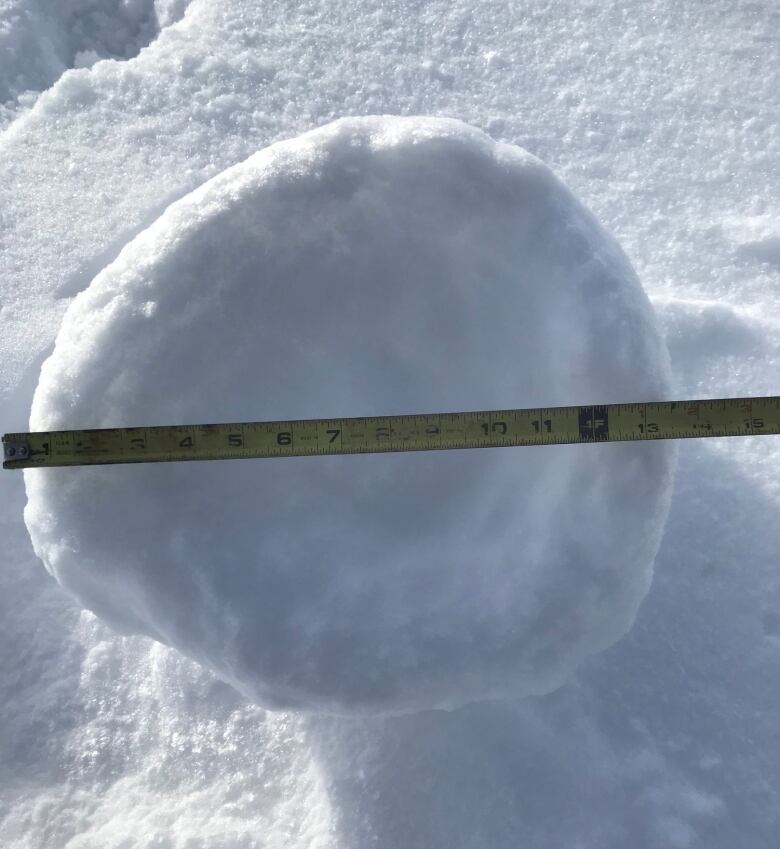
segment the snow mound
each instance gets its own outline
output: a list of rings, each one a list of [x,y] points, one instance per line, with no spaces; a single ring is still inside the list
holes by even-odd
[[[772,214],[748,216],[743,218],[735,217],[727,221],[725,227],[726,233],[732,242],[736,244],[738,255],[743,258],[773,265],[780,266],[780,225],[776,215]]]
[[[30,90],[37,92],[47,88],[68,68],[89,67],[102,58],[126,59],[135,55],[156,37],[161,26],[167,26],[182,17],[190,0],[0,0],[0,104]]]
[[[454,120],[377,117],[343,120],[261,151],[173,204],[154,225],[133,240],[69,307],[52,355],[43,366],[30,417],[32,429],[384,414],[655,399],[667,394],[667,358],[648,300],[622,251],[541,161]],[[613,643],[628,630],[649,584],[670,495],[674,451],[669,444],[609,445],[28,471],[26,519],[35,550],[55,577],[85,605],[118,630],[147,634],[198,660],[263,706],[341,713],[392,713],[550,691],[562,682],[579,661]]]

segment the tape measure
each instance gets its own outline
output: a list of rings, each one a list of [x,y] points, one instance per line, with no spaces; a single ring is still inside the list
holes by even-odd
[[[780,433],[780,396],[674,401],[366,417],[119,428],[5,434],[3,438],[4,469],[151,462],[237,459],[543,445],[736,436],[772,435]]]

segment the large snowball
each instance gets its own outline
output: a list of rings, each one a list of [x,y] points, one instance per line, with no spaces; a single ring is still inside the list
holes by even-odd
[[[34,429],[384,414],[658,399],[667,389],[666,355],[648,302],[622,251],[547,168],[531,155],[451,120],[386,117],[343,120],[261,151],[173,205],[74,300],[40,380],[30,419]],[[557,687],[579,660],[609,645],[626,631],[647,588],[668,505],[673,453],[667,444],[614,444],[413,454],[37,470],[25,472],[29,503],[25,515],[35,549],[53,575],[86,606],[119,630],[145,633],[200,661],[264,706],[343,712],[387,712],[456,705],[483,698],[538,693]]]

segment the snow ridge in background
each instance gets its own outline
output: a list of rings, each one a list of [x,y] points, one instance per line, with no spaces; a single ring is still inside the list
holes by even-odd
[[[153,422],[234,421],[447,410],[553,405],[592,399],[662,398],[668,391],[667,356],[640,284],[617,246],[539,160],[454,120],[388,117],[349,119],[275,145],[223,173],[171,207],[72,302],[34,398],[30,425],[37,430]],[[121,630],[146,633],[207,664],[258,703],[274,708],[381,713],[457,706],[474,700],[549,692],[584,658],[610,645],[627,630],[647,589],[668,506],[673,447],[661,444],[576,449],[434,453],[160,467],[27,472],[27,522],[35,549],[54,576],[89,608]]]
[[[31,105],[38,93],[47,88],[68,69],[87,67],[104,58],[128,59],[153,40],[160,28],[169,25],[182,17],[189,0],[69,0],[0,0],[0,127],[13,118],[13,101],[23,95],[23,105]]]

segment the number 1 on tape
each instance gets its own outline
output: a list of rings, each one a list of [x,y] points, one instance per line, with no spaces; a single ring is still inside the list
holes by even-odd
[[[4,469],[39,467],[327,455],[522,446],[736,436],[777,435],[780,431],[780,396],[634,403],[364,417],[74,430],[4,434]]]

